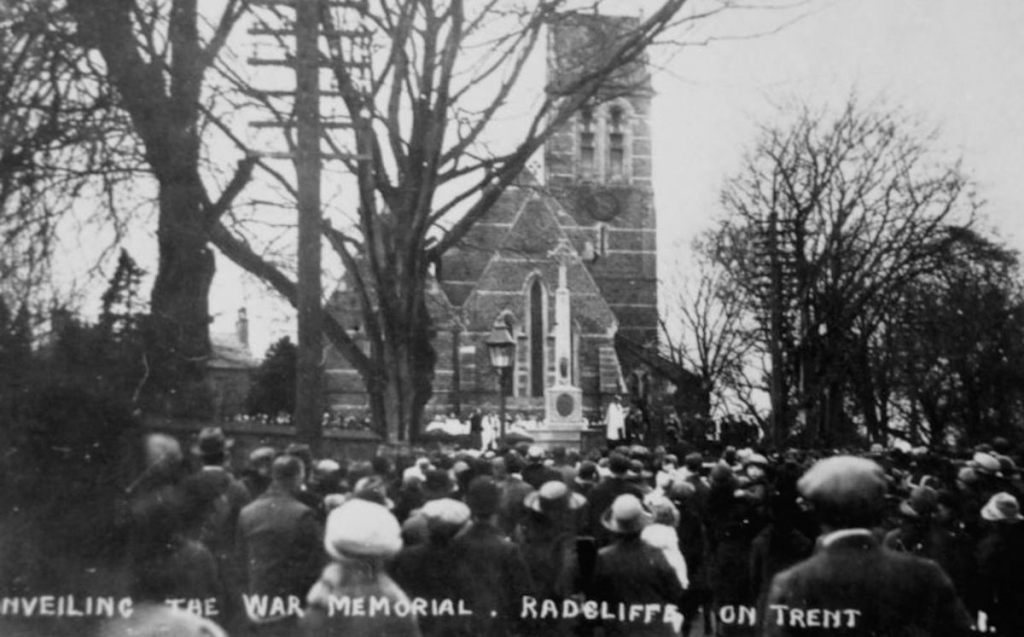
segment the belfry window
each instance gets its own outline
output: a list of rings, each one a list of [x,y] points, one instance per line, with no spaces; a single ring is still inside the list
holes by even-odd
[[[587,170],[594,170],[596,162],[596,154],[595,123],[593,111],[589,108],[584,108],[580,114],[580,163],[581,167]]]
[[[622,176],[625,172],[625,134],[624,113],[621,107],[615,106],[610,110],[608,124],[609,172],[609,176]]]

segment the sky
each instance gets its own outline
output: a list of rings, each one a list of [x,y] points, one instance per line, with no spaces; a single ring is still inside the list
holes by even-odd
[[[1024,216],[1017,211],[1024,198],[1024,4],[1019,0],[808,0],[777,10],[736,10],[707,22],[690,40],[714,36],[723,39],[685,48],[655,76],[656,95],[653,116],[655,187],[659,229],[660,275],[668,280],[686,260],[690,242],[719,212],[718,193],[726,177],[739,169],[744,151],[754,143],[757,125],[778,117],[777,104],[805,101],[818,106],[840,105],[854,92],[864,101],[894,104],[939,130],[940,147],[962,157],[966,171],[977,183],[980,195],[986,200],[987,225],[996,229],[1009,245],[1024,252]],[[221,257],[211,306],[215,316],[214,331],[230,331],[238,306],[249,306],[253,352],[260,356],[271,342],[291,330],[280,305],[259,303],[261,285],[240,275]]]
[[[688,246],[690,241],[719,211],[717,197],[725,177],[738,171],[744,152],[756,139],[755,125],[778,118],[778,105],[802,100],[817,106],[840,106],[851,93],[863,101],[894,105],[939,131],[938,147],[962,157],[965,170],[977,183],[980,196],[987,201],[987,220],[1013,248],[1024,251],[1024,216],[1016,213],[1024,197],[1024,65],[1024,3],[1007,0],[811,0],[788,10],[771,12],[741,11],[708,27],[723,35],[755,34],[749,39],[715,41],[708,46],[687,48],[656,80],[655,121],[655,185],[663,254],[674,245]]]

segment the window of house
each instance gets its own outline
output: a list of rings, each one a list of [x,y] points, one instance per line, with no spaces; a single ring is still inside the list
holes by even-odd
[[[625,172],[625,132],[624,111],[620,106],[615,106],[610,109],[608,122],[609,166],[609,176],[623,176]]]

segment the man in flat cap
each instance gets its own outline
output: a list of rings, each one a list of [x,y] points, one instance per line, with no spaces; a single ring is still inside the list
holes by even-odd
[[[970,631],[970,620],[949,578],[935,562],[904,553],[897,553],[882,547],[874,530],[881,522],[887,485],[884,473],[876,463],[867,459],[848,456],[836,456],[816,463],[799,481],[798,488],[804,500],[811,505],[821,524],[823,533],[813,556],[776,576],[760,617],[764,635],[771,637],[836,634],[879,637],[910,635],[941,637],[967,635]]]

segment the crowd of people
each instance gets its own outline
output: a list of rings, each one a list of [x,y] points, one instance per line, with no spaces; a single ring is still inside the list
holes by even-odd
[[[701,452],[674,434],[665,446],[620,445],[589,453],[525,444],[488,450],[436,449],[356,461],[314,457],[306,445],[255,448],[241,467],[231,467],[230,441],[219,428],[203,429],[194,448],[185,451],[173,437],[151,433],[145,440],[145,471],[131,483],[123,512],[129,592],[134,603],[163,605],[121,620],[135,627],[116,635],[146,635],[139,622],[179,621],[183,611],[200,616],[206,635],[756,635],[961,635],[974,630],[1024,635],[1024,520],[1019,505],[1024,489],[1011,446],[1002,438],[956,455],[881,449],[763,453],[751,448]]]

